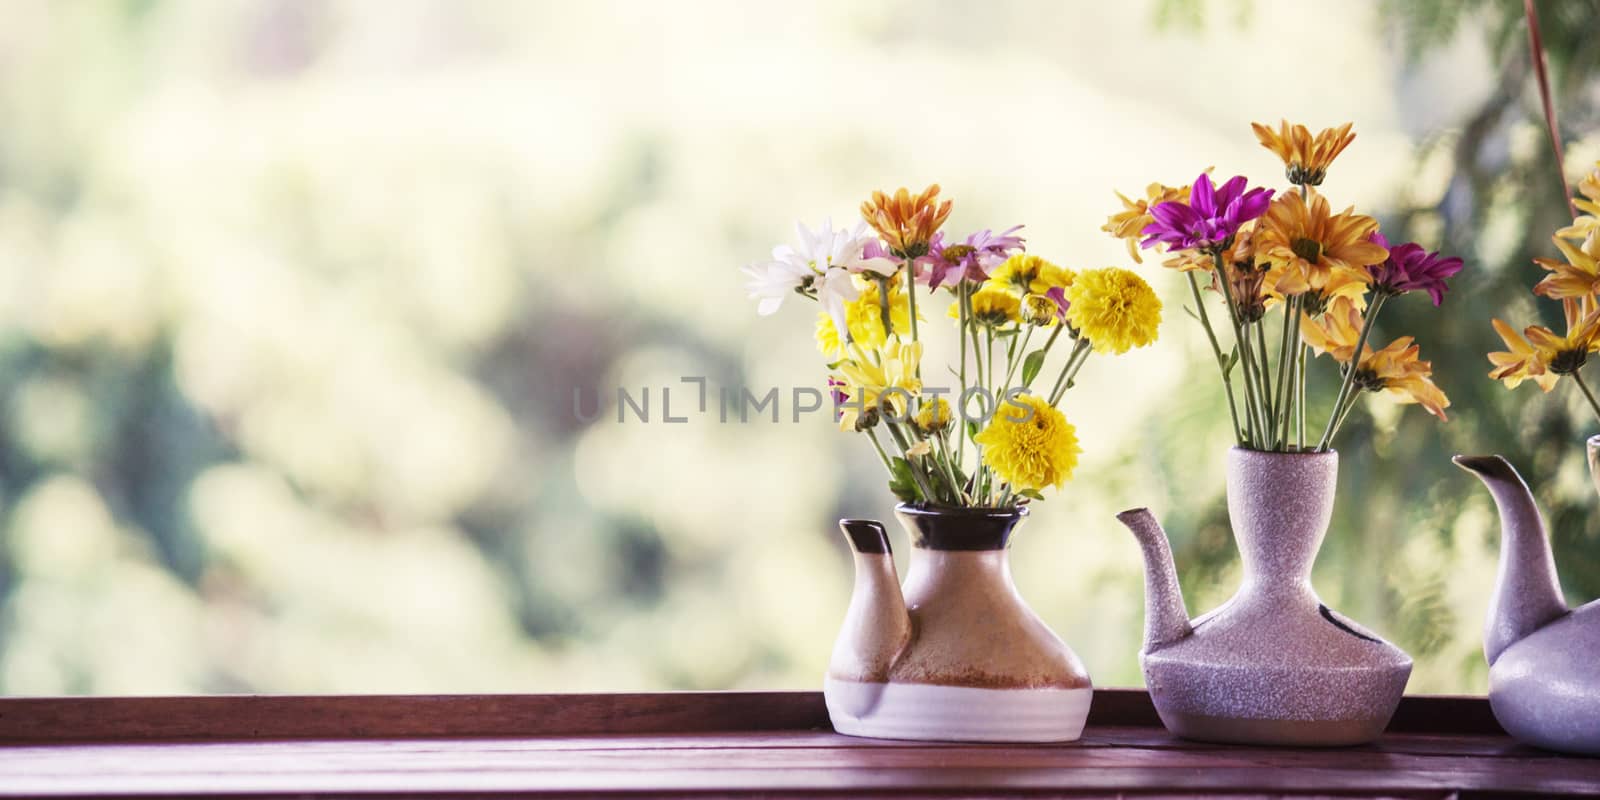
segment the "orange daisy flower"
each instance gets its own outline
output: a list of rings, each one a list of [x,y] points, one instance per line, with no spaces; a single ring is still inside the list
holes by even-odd
[[[1375,352],[1368,346],[1364,347],[1362,359],[1357,366],[1353,382],[1355,386],[1371,391],[1385,391],[1400,402],[1421,404],[1429,413],[1443,420],[1447,419],[1444,411],[1450,404],[1449,398],[1431,381],[1432,363],[1417,359],[1421,348],[1414,344],[1412,337],[1402,337]]]
[[[1388,255],[1388,249],[1370,240],[1378,223],[1372,217],[1356,214],[1349,208],[1337,215],[1332,215],[1326,198],[1312,191],[1312,204],[1308,207],[1297,192],[1288,192],[1275,197],[1257,232],[1256,250],[1258,259],[1264,258],[1272,264],[1274,288],[1286,296],[1325,290],[1332,286],[1358,282],[1365,287],[1371,279],[1364,267],[1382,262]]]
[[[1538,350],[1528,343],[1524,336],[1502,320],[1495,318],[1491,323],[1507,347],[1506,351],[1489,353],[1488,358],[1494,368],[1487,374],[1493,379],[1502,381],[1507,388],[1515,388],[1526,380],[1532,380],[1545,392],[1551,391],[1559,380],[1559,375],[1549,371],[1546,363],[1540,356]]]
[[[1361,310],[1348,298],[1338,298],[1320,318],[1306,313],[1301,314],[1300,327],[1302,339],[1317,355],[1328,354],[1337,362],[1343,364],[1348,363],[1354,356],[1363,320]]]
[[[1277,132],[1259,123],[1252,123],[1252,128],[1263,147],[1275,153],[1285,164],[1288,180],[1297,185],[1316,186],[1321,184],[1331,163],[1355,138],[1351,123],[1321,131],[1313,137],[1304,125],[1291,126],[1283,119]]]
[[[904,258],[917,258],[927,253],[929,242],[949,216],[953,203],[947,199],[941,204],[938,199],[940,186],[932,183],[921,194],[913,196],[903,186],[891,197],[878,190],[861,207],[862,216],[877,232],[894,255]]]
[[[1600,235],[1591,235],[1586,237],[1579,245],[1558,236],[1551,239],[1567,258],[1565,262],[1542,258],[1534,259],[1535,263],[1551,273],[1543,278],[1534,288],[1533,293],[1557,299],[1578,299],[1592,296],[1600,292]]]
[[[1146,189],[1146,196],[1138,200],[1131,200],[1120,192],[1116,193],[1123,205],[1123,210],[1110,216],[1101,229],[1125,241],[1130,257],[1137,263],[1143,263],[1139,245],[1143,229],[1155,221],[1149,210],[1153,206],[1166,201],[1188,202],[1191,186],[1172,187],[1159,183],[1150,183]],[[1209,260],[1205,268],[1210,269]]]

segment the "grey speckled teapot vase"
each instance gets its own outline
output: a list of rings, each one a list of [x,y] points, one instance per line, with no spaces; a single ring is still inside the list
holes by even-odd
[[[1412,660],[1402,651],[1322,605],[1310,583],[1311,569],[1331,518],[1337,477],[1338,453],[1269,453],[1234,447],[1228,454],[1226,482],[1229,514],[1245,571],[1244,583],[1232,599],[1214,611],[1189,621],[1165,533],[1145,508],[1118,515],[1138,539],[1145,559],[1147,614],[1142,666],[1151,697],[1167,729],[1186,738],[1223,742],[1309,746],[1351,745],[1372,741],[1380,735],[1396,709],[1412,669]]]
[[[1485,630],[1484,650],[1489,666],[1489,701],[1496,718],[1511,735],[1524,742],[1551,750],[1600,756],[1600,616],[1600,600],[1569,610],[1563,598],[1544,521],[1526,484],[1506,460],[1499,456],[1456,456],[1455,463],[1477,475],[1489,489],[1499,509],[1502,527],[1499,567]],[[1596,487],[1600,490],[1600,436],[1588,439],[1588,459]]]

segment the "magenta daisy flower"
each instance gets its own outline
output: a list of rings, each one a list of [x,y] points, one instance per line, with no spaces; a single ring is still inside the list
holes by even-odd
[[[1188,202],[1168,201],[1156,204],[1149,210],[1154,220],[1140,232],[1148,237],[1141,242],[1141,247],[1148,249],[1159,243],[1173,250],[1215,250],[1226,246],[1243,223],[1260,217],[1267,209],[1273,193],[1269,188],[1246,189],[1247,179],[1237,175],[1219,187],[1214,187],[1208,175],[1202,173],[1193,184]]]
[[[1389,250],[1389,257],[1382,263],[1366,267],[1377,291],[1393,296],[1412,291],[1427,291],[1436,307],[1441,305],[1443,296],[1447,288],[1446,281],[1458,273],[1464,266],[1463,260],[1455,257],[1446,258],[1435,252],[1430,252],[1416,243],[1405,243],[1391,247],[1387,239],[1381,233],[1373,232],[1371,240]]]

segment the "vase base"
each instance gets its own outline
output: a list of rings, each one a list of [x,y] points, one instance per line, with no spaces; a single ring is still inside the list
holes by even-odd
[[[868,683],[825,678],[824,696],[835,731],[841,734],[871,738],[937,741],[996,742],[1072,742],[1081,736],[1093,694],[1092,688],[993,689],[906,683]]]
[[[1161,712],[1160,717],[1169,731],[1184,738],[1208,742],[1305,747],[1333,747],[1357,745],[1372,742],[1381,736],[1389,721],[1388,717],[1361,719],[1327,720],[1290,720],[1222,717],[1179,712]]]

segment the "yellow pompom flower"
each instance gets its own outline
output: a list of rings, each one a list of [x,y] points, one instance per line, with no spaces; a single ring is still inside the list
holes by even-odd
[[[1038,490],[1047,486],[1060,487],[1071,477],[1081,451],[1074,427],[1061,412],[1041,398],[1031,395],[1019,395],[1001,407],[984,430],[975,435],[974,441],[983,446],[983,462],[1015,490]]]
[[[881,347],[886,339],[883,323],[879,283],[856,276],[854,280],[860,293],[856,299],[845,304],[846,322],[852,342],[870,349]],[[831,315],[819,311],[815,329],[815,340],[820,351],[829,358],[841,358],[848,354],[847,342],[842,341]],[[909,302],[900,283],[894,281],[890,286],[890,319],[895,333],[904,333],[910,331],[910,313]]]
[[[1021,300],[1017,295],[1004,288],[986,283],[968,298],[971,305],[971,319],[977,324],[992,327],[1000,327],[1020,320]],[[948,314],[952,319],[959,319],[960,313],[959,300],[951,305]]]
[[[914,423],[917,429],[926,435],[932,435],[943,431],[949,427],[953,419],[951,407],[947,400],[942,397],[937,397],[930,400],[924,400],[914,418]]]
[[[1038,256],[1029,254],[1017,254],[1010,257],[992,272],[983,286],[998,288],[1008,288],[1022,294],[1044,294],[1053,288],[1065,288],[1070,286],[1075,276],[1071,270],[1061,267]]]
[[[1095,352],[1121,354],[1134,347],[1143,347],[1155,341],[1161,317],[1162,304],[1150,286],[1138,275],[1128,270],[1112,267],[1081,272],[1065,293],[1069,303],[1066,313],[1067,322],[1089,340]]]

